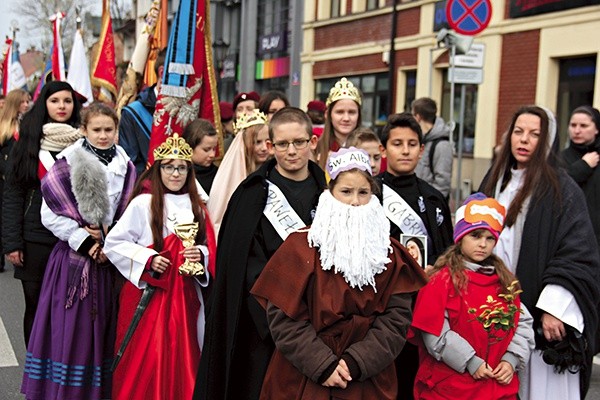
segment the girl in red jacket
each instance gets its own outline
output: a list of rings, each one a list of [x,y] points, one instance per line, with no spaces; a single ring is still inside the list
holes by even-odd
[[[469,398],[508,399],[517,397],[519,380],[515,372],[521,370],[527,362],[533,346],[532,318],[519,300],[519,285],[514,276],[492,252],[503,226],[505,210],[497,201],[477,192],[468,198],[456,214],[457,222],[454,231],[454,244],[439,258],[430,273],[432,279],[419,293],[415,307],[412,328],[420,337],[420,365],[415,382],[414,397],[421,399],[464,399]]]

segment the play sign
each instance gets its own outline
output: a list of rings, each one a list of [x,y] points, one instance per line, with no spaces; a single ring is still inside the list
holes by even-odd
[[[490,0],[448,0],[446,7],[446,14],[449,25],[453,29],[458,33],[465,35],[474,35],[480,32],[486,28],[491,20],[492,8]]]

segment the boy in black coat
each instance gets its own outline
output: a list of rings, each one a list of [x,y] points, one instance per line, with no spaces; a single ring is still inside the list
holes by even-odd
[[[438,256],[444,252],[453,242],[452,237],[453,229],[450,211],[443,195],[430,185],[416,176],[415,169],[424,151],[422,131],[418,123],[410,113],[401,113],[390,116],[383,130],[381,139],[387,160],[387,171],[376,178],[381,186],[382,202],[386,214],[390,220],[390,236],[399,239],[400,234],[422,235],[427,237],[427,259],[423,264],[433,265]],[[413,385],[418,366],[418,354],[416,346],[407,343],[396,361],[398,380],[398,399],[413,399]]]
[[[267,162],[240,184],[230,199],[219,234],[215,285],[209,302],[205,339],[194,395],[194,399],[258,399],[265,372],[274,348],[267,323],[265,311],[249,292],[269,259],[283,242],[287,233],[311,224],[319,196],[326,186],[324,172],[309,159],[316,146],[317,138],[313,136],[311,122],[302,110],[290,107],[277,111],[269,125],[270,143],[275,159]]]

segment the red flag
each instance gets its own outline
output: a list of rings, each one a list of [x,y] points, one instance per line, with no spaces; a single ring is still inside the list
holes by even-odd
[[[12,55],[12,39],[7,37],[5,42],[6,48],[3,53],[2,72],[2,87],[3,93],[5,96],[8,92],[9,78],[9,74]]]
[[[92,73],[91,82],[93,86],[101,88],[97,99],[106,102],[114,102],[117,97],[116,68],[114,41],[109,5],[109,0],[103,0],[102,22],[101,33],[98,43],[97,51],[95,59],[92,65]]]
[[[60,32],[61,22],[65,15],[63,12],[58,12],[50,17],[50,21],[52,22],[53,32],[53,48],[51,57],[52,63],[52,72],[53,80],[62,81],[66,80],[64,54],[62,46],[61,36]]]
[[[181,0],[178,11],[174,19],[171,30],[165,63],[165,71],[157,100],[149,148],[148,161],[149,166],[154,162],[153,150],[161,144],[166,138],[174,133],[181,134],[184,128],[196,118],[203,118],[207,119],[220,128],[220,117],[211,49],[212,44],[210,33],[209,0],[197,0],[197,4],[192,0]],[[222,135],[218,141],[222,143]]]

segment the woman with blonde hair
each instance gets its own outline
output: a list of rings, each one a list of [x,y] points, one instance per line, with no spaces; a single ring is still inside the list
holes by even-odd
[[[5,98],[5,105],[0,111],[0,209],[3,204],[2,200],[4,189],[5,172],[9,153],[12,146],[13,140],[18,134],[18,129],[19,123],[23,114],[28,111],[29,107],[30,95],[25,91],[21,89],[16,89],[9,92]],[[4,271],[5,262],[4,257],[0,257],[0,272]],[[1,234],[0,236],[0,249],[2,246]],[[1,217],[0,219],[0,233],[1,231]]]
[[[250,114],[241,115],[237,120],[235,126],[236,136],[223,159],[215,177],[214,184],[210,192],[207,206],[217,233],[228,203],[231,196],[239,184],[249,175],[260,167],[271,155],[269,144],[269,135],[266,115],[255,108]]]

